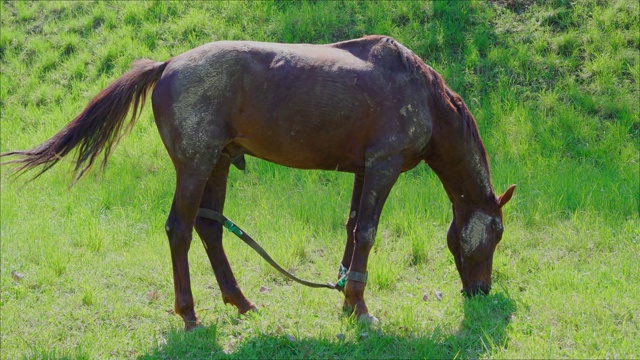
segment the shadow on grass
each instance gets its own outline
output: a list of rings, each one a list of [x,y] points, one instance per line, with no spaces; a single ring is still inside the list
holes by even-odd
[[[189,333],[178,330],[169,332],[166,336],[167,342],[140,358],[147,359],[227,359],[286,358],[332,358],[337,359],[372,358],[474,358],[491,356],[494,352],[507,347],[507,327],[516,308],[515,304],[506,294],[499,293],[491,295],[464,300],[464,317],[455,333],[447,333],[440,330],[437,325],[429,332],[412,332],[404,330],[388,330],[382,326],[380,330],[356,326],[356,335],[340,340],[334,337],[330,339],[313,337],[296,339],[289,339],[286,335],[265,333],[247,334],[232,352],[225,352],[219,340],[217,325],[206,326]]]

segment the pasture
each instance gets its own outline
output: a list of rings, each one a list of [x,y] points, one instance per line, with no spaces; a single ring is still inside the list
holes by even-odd
[[[0,168],[0,358],[434,358],[637,358],[640,354],[640,275],[637,264],[640,259],[640,9],[637,1],[555,1],[541,2],[282,2],[1,2],[0,61],[0,151],[27,149],[43,142],[75,117],[93,96],[128,69],[133,59],[146,58],[162,61],[207,42],[221,40],[327,43],[373,34],[390,35],[409,48],[442,75],[446,83],[463,97],[476,119],[491,162],[493,184],[497,192],[518,183],[513,200],[505,207],[505,234],[494,257],[492,294],[465,300],[460,294],[460,279],[445,240],[451,216],[451,205],[436,175],[424,164],[401,176],[386,203],[369,263],[368,307],[382,322],[373,328],[360,325],[341,313],[342,295],[335,291],[305,288],[284,278],[227,231],[223,244],[243,292],[262,309],[259,313],[240,318],[233,307],[224,305],[203,247],[195,234],[189,256],[196,310],[205,326],[185,334],[181,318],[174,314],[171,261],[164,225],[175,187],[175,174],[147,106],[133,131],[117,146],[104,173],[95,168],[70,189],[72,163],[66,159],[33,182],[26,182],[35,172],[14,180],[7,166]],[[248,157],[246,171],[231,169],[225,213],[260,242],[280,264],[302,278],[320,282],[334,281],[342,253],[353,178],[350,174],[289,169]]]

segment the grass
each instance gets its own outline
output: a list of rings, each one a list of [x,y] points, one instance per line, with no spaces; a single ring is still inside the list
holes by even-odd
[[[640,251],[640,221],[639,10],[637,1],[555,1],[537,2],[264,2],[1,2],[0,81],[1,151],[29,148],[47,139],[78,114],[91,97],[128,69],[132,60],[143,57],[163,60],[206,42],[226,39],[326,43],[373,33],[392,35],[441,73],[449,85],[463,96],[476,118],[491,159],[493,182],[498,192],[517,182],[515,198],[505,209],[506,234],[494,258],[494,291],[488,297],[465,300],[459,295],[460,281],[445,242],[451,207],[436,176],[424,165],[402,176],[386,204],[370,264],[369,306],[383,322],[378,328],[362,328],[340,313],[341,296],[331,291],[307,289],[284,279],[231,235],[225,235],[225,247],[243,291],[263,309],[258,315],[238,319],[234,309],[223,304],[203,248],[194,240],[190,257],[195,305],[205,327],[184,334],[180,318],[172,314],[173,293],[170,257],[163,226],[173,193],[174,173],[147,108],[133,132],[117,148],[105,173],[94,171],[69,190],[71,162],[65,161],[35,181],[13,180],[3,166],[0,187],[1,358],[522,358],[634,358],[640,356],[640,323],[637,262]],[[246,172],[231,170],[226,213],[259,241],[281,263],[305,279],[333,280],[343,247],[352,180],[349,174],[292,170],[249,158]],[[25,276],[14,281],[13,269]]]

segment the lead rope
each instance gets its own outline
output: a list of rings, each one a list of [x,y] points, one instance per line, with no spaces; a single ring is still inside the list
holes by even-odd
[[[256,241],[233,222],[220,213],[209,209],[199,208],[197,212],[197,216],[209,219],[217,222],[221,224],[253,249],[274,268],[287,277],[303,285],[315,288],[327,288],[342,291],[345,285],[347,280],[367,283],[367,273],[361,273],[347,270],[341,263],[339,270],[339,281],[335,284],[329,282],[325,284],[321,283],[315,283],[298,278],[287,271],[274,261],[270,256]]]

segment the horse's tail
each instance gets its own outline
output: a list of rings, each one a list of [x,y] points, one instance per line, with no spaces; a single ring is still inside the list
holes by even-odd
[[[54,136],[38,146],[30,150],[5,152],[1,156],[15,156],[19,157],[3,164],[19,164],[15,170],[19,174],[42,165],[41,170],[34,178],[48,170],[73,149],[78,148],[75,158],[74,183],[91,167],[99,154],[104,150],[104,157],[102,163],[103,170],[111,152],[123,134],[123,125],[126,134],[133,127],[144,105],[147,93],[155,84],[163,72],[168,62],[157,62],[143,58],[133,63],[131,70],[112,83],[91,100],[87,107],[73,120]],[[132,107],[132,115],[125,127],[127,116]]]

